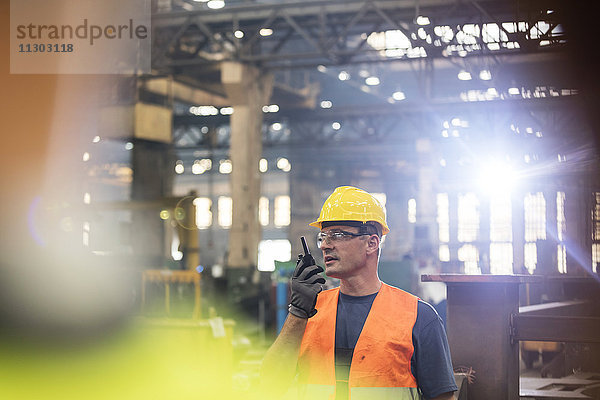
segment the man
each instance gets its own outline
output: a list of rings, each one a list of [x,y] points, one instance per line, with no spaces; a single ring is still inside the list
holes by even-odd
[[[311,256],[301,257],[291,280],[291,299],[288,316],[280,334],[265,356],[261,375],[275,392],[285,390],[297,373],[300,397],[312,400],[323,399],[451,399],[457,389],[454,379],[446,336],[440,319],[432,307],[410,294],[380,282],[377,271],[381,238],[389,232],[383,207],[372,195],[355,187],[345,186],[336,189],[326,201],[317,220],[309,225],[320,228],[317,243],[323,254],[326,276],[340,279],[340,287],[321,292],[321,284],[325,282],[318,274],[324,270],[315,264]]]

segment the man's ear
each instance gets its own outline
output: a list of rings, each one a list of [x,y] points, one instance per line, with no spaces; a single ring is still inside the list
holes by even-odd
[[[379,252],[380,240],[379,236],[374,234],[372,236],[371,234],[367,240],[367,254]]]

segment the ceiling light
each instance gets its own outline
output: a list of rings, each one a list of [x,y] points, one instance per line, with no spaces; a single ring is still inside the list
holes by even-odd
[[[328,70],[327,69],[324,65],[318,65],[317,68],[318,71],[322,73],[324,73]]]
[[[215,10],[225,7],[225,2],[222,0],[211,0],[205,4],[209,7],[208,8]]]
[[[345,71],[341,71],[338,75],[338,79],[341,81],[346,81],[350,79],[350,75],[349,73]]]
[[[416,19],[416,23],[419,25],[423,26],[431,24],[430,23],[430,21],[428,17],[424,16],[418,16]]]
[[[220,173],[224,174],[228,174],[232,172],[232,162],[229,160],[220,160],[219,171]]]
[[[202,165],[199,160],[197,160],[193,163],[192,168],[192,173],[196,175],[203,174],[206,170]]]
[[[260,28],[259,34],[262,36],[269,36],[273,34],[273,30],[269,28],[262,28],[261,30]]]
[[[472,78],[470,73],[466,71],[463,70],[459,72],[458,77],[459,80],[468,81],[466,80],[471,80]]]
[[[323,100],[322,102],[321,100],[320,107],[326,109],[333,107],[332,106],[332,102],[328,100]]]
[[[265,173],[263,172],[267,172],[268,168],[268,160],[264,158],[261,158],[259,162],[259,171]]]
[[[392,94],[393,99],[399,101],[403,100],[407,97],[405,95],[402,91],[397,91]]]
[[[224,7],[225,6],[225,2],[222,0],[210,0],[212,1],[208,1],[207,4],[208,8],[213,9],[220,9]]]
[[[513,87],[512,87],[508,89],[508,93],[511,95],[516,95],[520,94],[520,92],[519,88]]]
[[[182,161],[178,161],[175,166],[175,172],[178,174],[182,174],[184,171],[184,167]]]
[[[488,70],[481,70],[479,74],[479,78],[482,80],[486,80],[484,81],[490,80],[492,79],[491,72]]]
[[[276,164],[279,169],[280,169],[287,172],[291,169],[291,165],[288,159],[283,157],[280,158],[279,157]]]
[[[374,76],[371,76],[365,79],[365,83],[370,86],[375,86],[380,84],[380,82],[379,78]]]
[[[243,38],[244,36],[244,32],[240,30],[236,30],[234,33],[234,36],[239,39]]]
[[[271,125],[271,129],[277,131],[278,131],[282,129],[282,124],[277,122]]]
[[[333,122],[332,125],[332,129],[335,130],[339,130],[341,128],[341,124],[338,122]]]

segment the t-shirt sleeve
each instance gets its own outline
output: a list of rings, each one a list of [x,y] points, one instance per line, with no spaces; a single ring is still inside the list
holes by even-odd
[[[412,359],[412,371],[416,379],[417,383],[425,398],[429,399],[444,393],[458,390],[454,377],[449,347],[444,327],[441,319],[433,307],[427,303],[419,300],[417,312],[417,320],[413,329],[413,337],[414,353]]]

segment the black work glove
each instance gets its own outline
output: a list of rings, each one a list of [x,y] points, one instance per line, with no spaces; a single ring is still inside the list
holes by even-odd
[[[290,288],[291,286],[291,302],[289,305],[289,312],[297,317],[307,319],[315,315],[317,311],[315,306],[318,293],[322,291],[321,285],[325,283],[325,279],[318,274],[325,270],[316,264],[314,259],[310,253],[305,255],[299,255],[296,267],[291,279]]]

